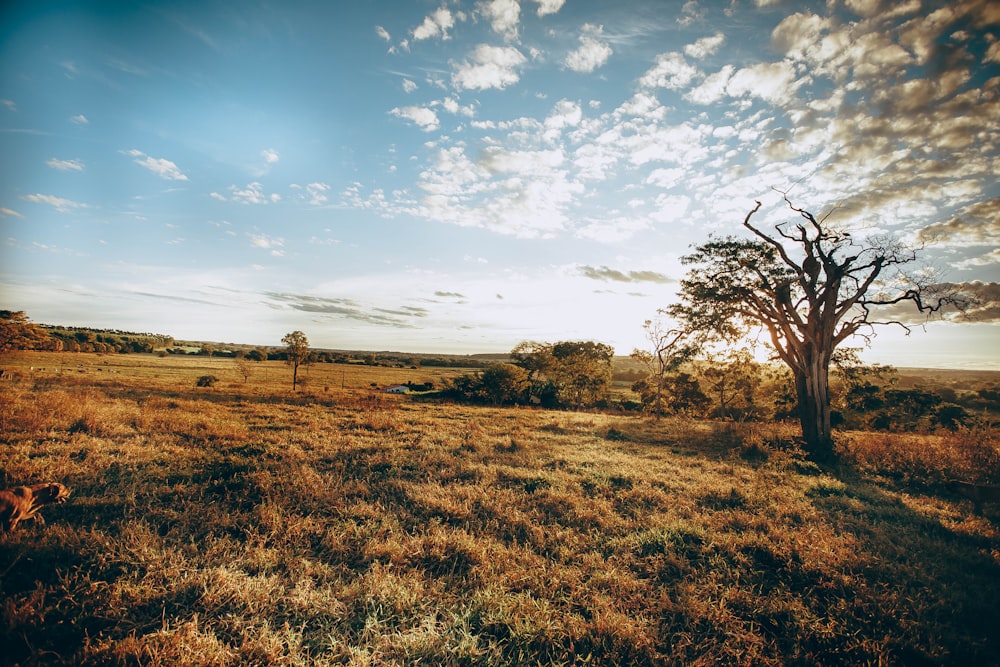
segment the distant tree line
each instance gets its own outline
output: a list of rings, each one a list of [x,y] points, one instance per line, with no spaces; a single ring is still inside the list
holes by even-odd
[[[23,311],[0,310],[0,352],[24,350],[113,353],[150,353],[159,348],[173,344],[173,337],[161,334],[129,332],[115,329],[95,329],[38,324],[31,321]]]

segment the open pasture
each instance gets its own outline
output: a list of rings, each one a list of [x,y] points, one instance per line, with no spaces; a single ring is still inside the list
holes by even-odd
[[[997,439],[994,431],[912,436],[854,433],[841,436],[843,465],[826,471],[805,460],[792,444],[791,427],[456,405],[377,393],[370,384],[435,381],[456,369],[392,369],[339,365],[312,366],[303,392],[290,392],[290,369],[273,361],[257,364],[246,382],[227,358],[29,354],[6,358],[0,389],[0,465],[5,485],[47,480],[65,482],[74,492],[67,505],[46,509],[47,526],[28,525],[0,539],[0,660],[9,665],[107,664],[180,665],[443,665],[590,664],[683,665],[1000,665],[1000,517],[994,504],[978,517],[969,502],[949,494],[940,482],[958,473],[997,483]],[[194,387],[206,373],[221,379],[214,387]]]

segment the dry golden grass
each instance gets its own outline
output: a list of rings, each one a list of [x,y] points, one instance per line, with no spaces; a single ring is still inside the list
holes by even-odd
[[[819,470],[790,445],[793,432],[784,425],[747,425],[441,404],[371,392],[361,370],[345,386],[313,382],[297,395],[288,391],[286,367],[268,366],[269,380],[222,375],[232,360],[60,355],[85,362],[84,373],[39,356],[20,358],[20,379],[0,381],[0,465],[8,484],[53,479],[73,488],[69,504],[47,511],[48,524],[0,538],[0,660],[3,664],[376,665],[654,664],[659,665],[1000,665],[1000,538],[996,506],[981,517],[938,485],[940,478],[976,473],[985,481],[997,473],[995,432],[921,437],[853,434],[843,439],[845,464],[837,470]],[[425,370],[399,369],[389,382],[431,379]],[[197,377],[210,372],[224,380],[213,388],[194,388]]]

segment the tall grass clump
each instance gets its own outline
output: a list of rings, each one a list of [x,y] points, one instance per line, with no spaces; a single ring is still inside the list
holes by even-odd
[[[893,478],[917,485],[937,485],[952,479],[985,484],[1000,484],[1000,439],[997,428],[988,426],[959,427],[954,431],[944,430],[934,434],[910,434],[875,432],[850,433],[843,440],[843,452],[846,458],[862,470],[869,473]]]

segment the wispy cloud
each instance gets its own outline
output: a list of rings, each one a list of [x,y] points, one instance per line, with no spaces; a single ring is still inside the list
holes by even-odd
[[[47,204],[54,207],[58,212],[67,212],[73,209],[82,208],[87,208],[87,204],[52,195],[42,194],[30,194],[20,197],[25,200],[34,203]]]
[[[54,169],[65,171],[84,171],[84,164],[79,160],[75,159],[65,160],[54,158],[52,158],[46,161],[46,165]]]
[[[24,216],[20,213],[14,210],[8,208],[2,207],[4,208],[0,208],[0,216],[8,217],[12,217],[23,218]]]
[[[259,234],[251,233],[247,235],[249,236],[251,245],[254,247],[270,251],[273,256],[282,256],[285,254],[284,247],[285,242],[283,238],[270,236],[265,234]]]
[[[278,193],[274,193],[267,195],[264,191],[263,185],[259,182],[255,181],[248,184],[243,188],[234,185],[229,187],[232,201],[248,205],[263,205],[280,201],[281,197]],[[209,195],[218,199],[216,192]]]
[[[265,292],[264,296],[279,306],[285,307],[298,311],[314,314],[359,321],[364,323],[395,328],[412,328],[414,325],[408,321],[406,317],[425,317],[427,312],[420,309],[405,308],[397,310],[375,307],[367,308],[352,298],[329,297],[279,292]]]
[[[85,125],[89,124],[89,120],[84,114],[79,114],[74,116],[70,117],[70,121],[75,124],[80,125]]]
[[[188,177],[180,170],[174,162],[163,158],[155,158],[144,153],[136,149],[131,149],[123,152],[134,158],[135,163],[159,176],[164,180],[187,181]]]
[[[330,190],[329,184],[318,182],[307,184],[307,192],[310,197],[309,204],[316,206],[324,204],[328,202],[328,197],[326,193]]]
[[[930,243],[945,242],[951,245],[1000,245],[1000,197],[966,206],[946,222],[929,225],[918,232],[918,239],[922,242]]]

